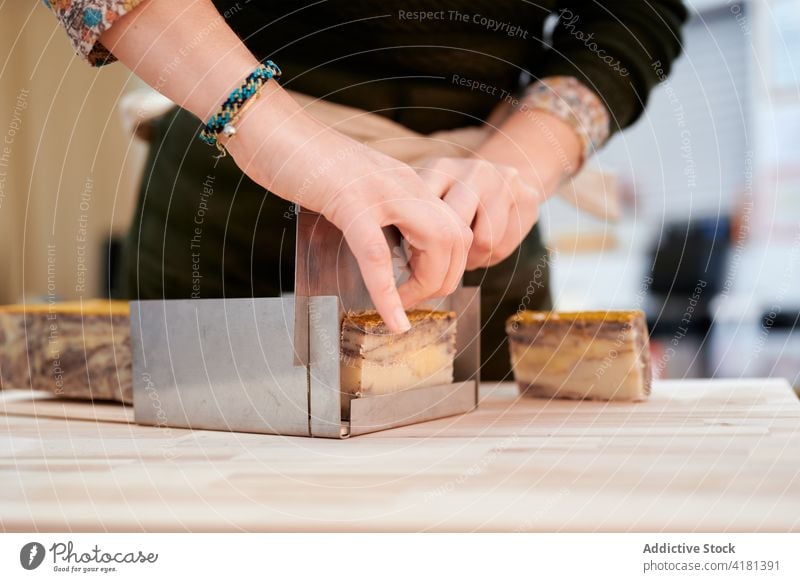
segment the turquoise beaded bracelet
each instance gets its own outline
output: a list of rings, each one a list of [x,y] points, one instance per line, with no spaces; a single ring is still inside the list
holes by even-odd
[[[199,135],[199,139],[205,143],[217,147],[221,156],[225,156],[225,150],[218,140],[220,134],[230,138],[236,134],[235,123],[242,114],[253,98],[257,98],[262,88],[270,79],[280,77],[282,71],[271,61],[267,60],[253,71],[238,88],[234,89],[220,107],[218,111],[207,122]]]

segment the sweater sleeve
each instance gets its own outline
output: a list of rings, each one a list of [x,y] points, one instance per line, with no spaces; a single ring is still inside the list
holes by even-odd
[[[630,125],[642,114],[649,92],[669,73],[671,65],[681,52],[681,26],[687,18],[687,12],[681,0],[651,0],[647,2],[613,2],[602,0],[561,0],[556,7],[557,22],[553,31],[552,44],[543,61],[534,70],[541,77],[573,77],[597,94],[610,115],[610,135]]]
[[[66,32],[74,49],[82,58],[93,66],[101,66],[112,62],[116,60],[113,56],[99,41],[99,37],[114,24],[117,19],[133,9],[144,0],[44,0],[44,4],[50,9]]]

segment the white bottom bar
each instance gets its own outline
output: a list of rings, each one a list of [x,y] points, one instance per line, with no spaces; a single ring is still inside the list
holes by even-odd
[[[432,580],[475,581],[514,580],[649,580],[800,580],[800,534],[359,534],[47,534],[33,533],[0,535],[0,580],[84,579],[133,580],[321,580],[332,581],[374,580],[387,581]]]

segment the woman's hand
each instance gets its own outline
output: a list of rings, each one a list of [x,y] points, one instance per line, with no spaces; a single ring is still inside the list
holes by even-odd
[[[236,137],[227,143],[228,150],[242,169],[255,181],[282,197],[323,215],[342,231],[359,265],[366,286],[378,311],[392,331],[402,331],[411,327],[403,310],[427,298],[447,295],[456,289],[463,273],[472,239],[471,231],[455,210],[431,192],[417,173],[407,165],[344,136],[307,115],[301,109],[283,105],[281,96],[274,93],[266,99],[260,98],[245,114],[238,124]],[[397,227],[411,247],[411,277],[396,289],[391,252],[381,229],[389,224]],[[285,111],[282,118],[276,111]]]
[[[497,264],[513,253],[537,221],[542,197],[536,189],[526,183],[516,168],[475,158],[437,158],[419,171],[420,175],[430,189],[453,209],[466,224],[471,226],[474,237],[465,269],[470,270]]]
[[[574,130],[563,121],[548,113],[533,109],[522,109],[506,115],[487,140],[482,143],[472,158],[436,158],[418,172],[431,190],[455,210],[465,223],[471,226],[474,236],[467,263],[467,270],[491,266],[510,256],[528,234],[539,217],[539,207],[557,188],[562,181],[578,169],[580,161],[581,144]]]

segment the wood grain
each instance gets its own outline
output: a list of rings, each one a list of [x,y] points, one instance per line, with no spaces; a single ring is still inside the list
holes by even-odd
[[[800,531],[800,403],[787,384],[780,380],[657,381],[650,401],[637,404],[520,399],[512,385],[483,386],[481,408],[473,413],[339,441],[136,426],[130,407],[55,400],[39,392],[0,392],[0,530],[82,531]]]

